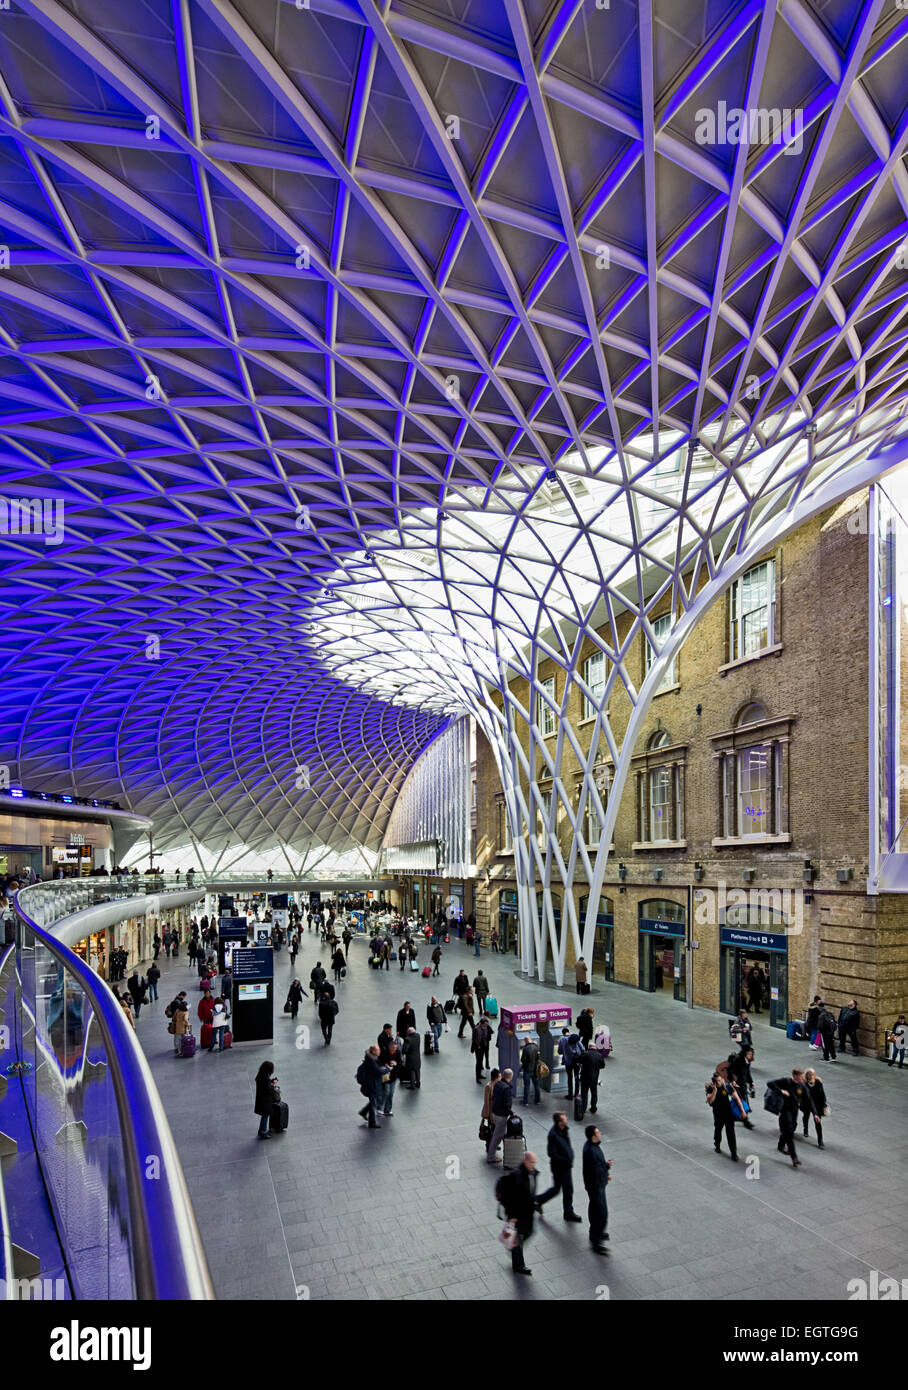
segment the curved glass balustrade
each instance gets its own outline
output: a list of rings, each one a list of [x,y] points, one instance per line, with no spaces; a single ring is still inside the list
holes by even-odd
[[[202,1248],[170,1130],[146,1060],[130,1025],[106,983],[53,933],[74,913],[124,899],[123,918],[146,905],[129,903],[152,890],[167,907],[165,879],[117,881],[102,878],[34,884],[16,894],[17,1004],[11,1019],[12,1052],[20,1064],[18,1077],[38,1157],[65,1256],[73,1296],[78,1299],[197,1299],[213,1297]]]

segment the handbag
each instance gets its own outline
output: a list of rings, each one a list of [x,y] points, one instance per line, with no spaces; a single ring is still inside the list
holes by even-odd
[[[507,1220],[500,1229],[498,1240],[509,1250],[514,1250],[518,1244],[518,1235],[515,1220]]]
[[[823,1117],[828,1117],[832,1113],[831,1108],[828,1104],[823,1107]]]
[[[484,1117],[481,1121],[478,1134],[478,1137],[481,1141],[486,1142],[491,1138],[492,1132],[492,1126]]]
[[[291,1012],[291,1005],[289,1000],[283,1005],[283,1012],[286,1014]]]
[[[550,1069],[544,1062],[540,1061],[537,1070],[537,1074],[539,1078],[544,1078],[550,1075]]]
[[[167,1030],[169,1034],[175,1034],[175,1025],[172,1018],[168,1025],[168,1030]]]

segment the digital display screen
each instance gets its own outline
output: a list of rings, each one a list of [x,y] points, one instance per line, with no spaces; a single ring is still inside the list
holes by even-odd
[[[250,983],[238,985],[238,999],[241,1001],[263,1001],[267,1000],[267,989],[268,987],[266,983]]]

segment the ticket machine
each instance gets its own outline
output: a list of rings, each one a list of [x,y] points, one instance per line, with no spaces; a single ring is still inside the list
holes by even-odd
[[[502,1007],[500,1024],[497,1037],[498,1049],[498,1065],[502,1071],[509,1067],[514,1073],[513,1083],[515,1091],[521,1076],[520,1055],[525,1041],[530,1038],[539,1048],[541,1060],[549,1067],[549,1075],[540,1080],[540,1087],[548,1091],[566,1090],[566,1076],[557,1047],[563,1026],[571,1026],[571,1006],[553,1003],[543,1003],[538,1005]]]

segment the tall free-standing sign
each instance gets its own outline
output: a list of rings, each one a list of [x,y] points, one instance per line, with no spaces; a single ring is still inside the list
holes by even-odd
[[[234,1042],[270,1042],[273,1038],[273,951],[271,947],[234,949],[232,957],[233,976],[232,991],[232,1018]]]

